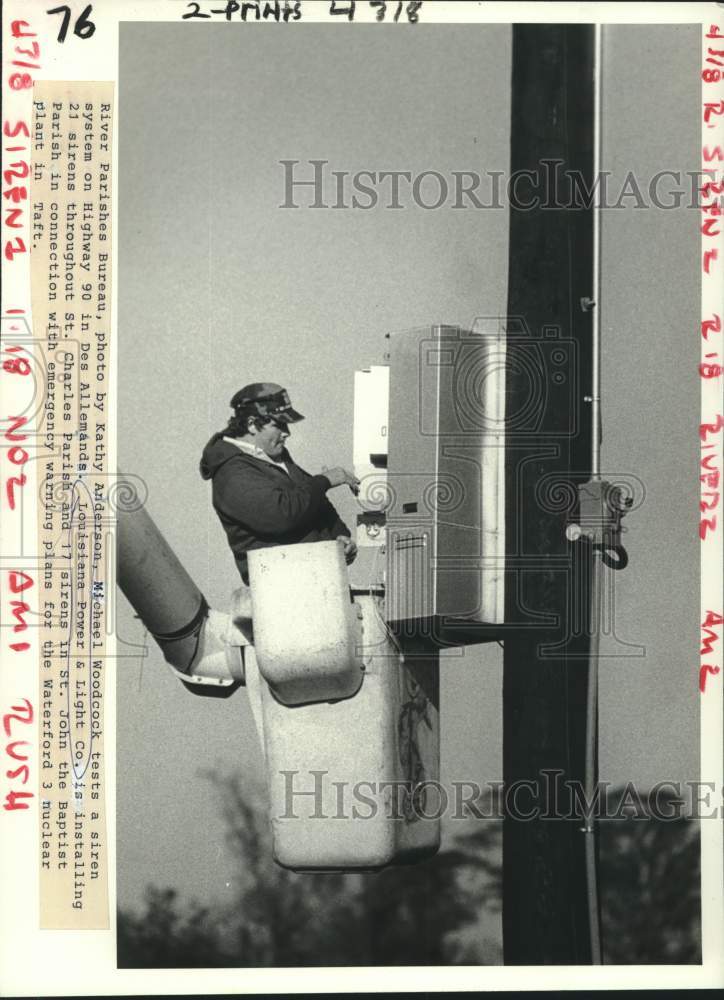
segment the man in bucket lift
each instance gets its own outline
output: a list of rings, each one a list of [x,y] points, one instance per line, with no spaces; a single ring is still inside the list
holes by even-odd
[[[225,430],[214,434],[204,449],[200,465],[201,477],[212,480],[212,502],[225,531],[243,582],[248,586],[247,552],[253,548],[340,539],[344,542],[347,563],[355,558],[357,548],[347,528],[326,496],[329,489],[347,484],[356,495],[360,481],[350,472],[340,467],[326,469],[322,474],[310,475],[293,461],[285,445],[292,424],[305,418],[292,407],[287,391],[275,383],[253,383],[239,390],[231,399],[232,415]]]

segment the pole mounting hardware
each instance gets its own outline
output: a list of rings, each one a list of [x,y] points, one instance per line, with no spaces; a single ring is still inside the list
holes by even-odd
[[[582,539],[592,542],[592,547],[601,551],[603,561],[610,569],[624,569],[628,562],[628,556],[621,540],[623,518],[633,504],[633,498],[625,495],[624,490],[620,486],[598,478],[593,479],[578,485],[577,517],[569,522],[566,528],[566,538],[572,542]]]

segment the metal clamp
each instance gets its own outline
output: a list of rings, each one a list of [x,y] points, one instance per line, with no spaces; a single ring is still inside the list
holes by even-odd
[[[619,486],[600,479],[593,479],[578,486],[577,519],[569,522],[566,528],[566,536],[569,541],[576,541],[583,538],[591,542],[593,550],[600,550],[604,564],[614,570],[624,569],[628,563],[628,555],[621,541],[623,529],[621,521],[633,504],[633,498],[625,496],[623,489]]]

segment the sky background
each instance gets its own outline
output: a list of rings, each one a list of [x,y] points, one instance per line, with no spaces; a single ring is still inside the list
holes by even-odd
[[[226,422],[231,395],[247,382],[270,380],[284,384],[307,421],[296,429],[289,447],[298,463],[314,473],[323,465],[352,464],[353,371],[382,361],[385,332],[439,322],[469,326],[476,316],[505,314],[509,221],[505,210],[285,210],[282,159],[325,159],[337,170],[508,171],[511,47],[510,26],[355,26],[352,31],[326,25],[266,26],[123,24],[120,35],[119,259],[119,464],[148,485],[148,510],[212,606],[224,610],[239,578],[197,464],[205,440]],[[694,210],[641,210],[630,206],[603,214],[603,477],[636,475],[646,487],[644,504],[627,517],[629,567],[615,576],[616,638],[603,638],[600,690],[600,777],[613,783],[697,780],[698,774],[698,512],[692,498],[698,478],[698,213]],[[200,771],[235,767],[262,779],[262,758],[245,692],[224,700],[194,698],[171,674],[151,640],[143,657],[144,629],[119,594],[118,756],[117,807],[118,902],[136,905],[147,882],[173,886],[206,901],[232,893],[216,794]],[[603,166],[621,182],[629,170],[646,183],[658,170],[698,170],[698,29],[647,25],[610,28],[606,35]],[[496,781],[502,777],[502,649],[488,644],[441,661],[441,775],[443,781]],[[350,526],[357,510],[353,499],[336,490],[331,497]],[[623,642],[646,648],[644,657],[623,656]]]

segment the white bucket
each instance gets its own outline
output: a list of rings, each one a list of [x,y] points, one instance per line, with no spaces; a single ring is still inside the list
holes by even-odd
[[[247,553],[253,609],[254,647],[260,672],[280,701],[288,706],[351,697],[359,688],[363,679],[361,623],[351,599],[343,544],[339,540],[255,549]]]

